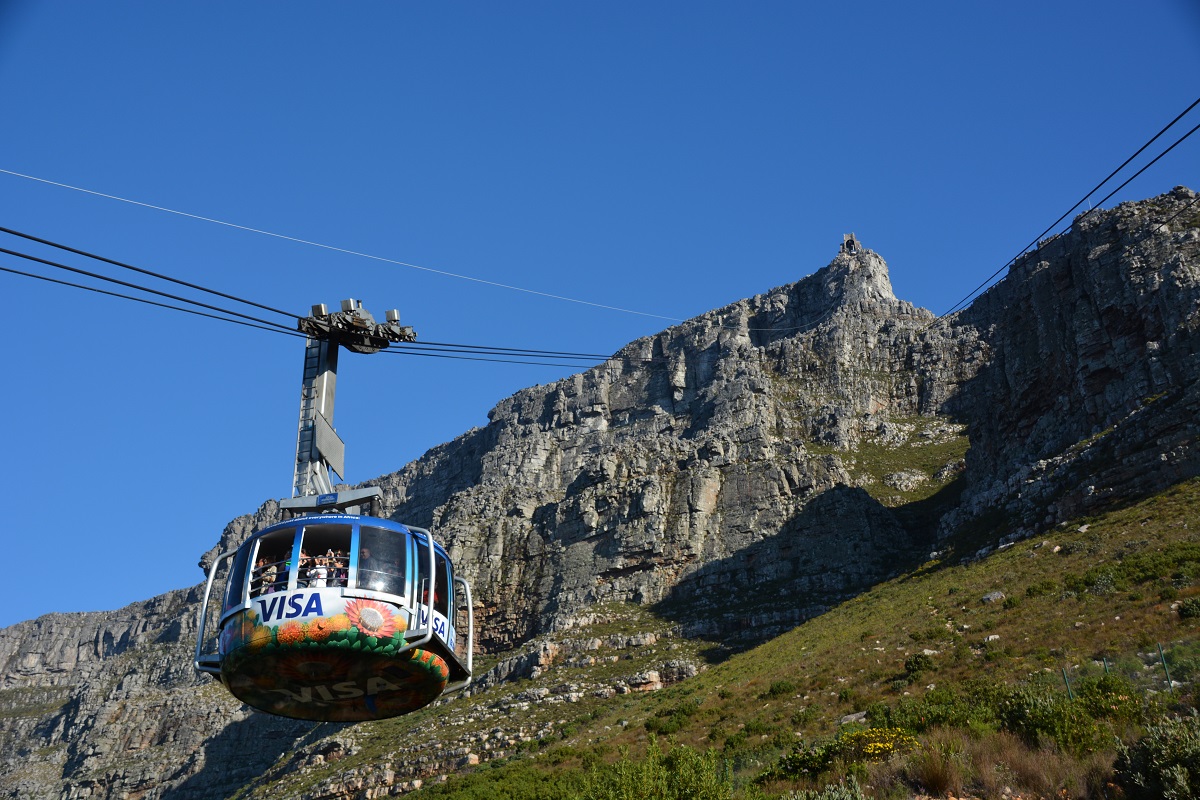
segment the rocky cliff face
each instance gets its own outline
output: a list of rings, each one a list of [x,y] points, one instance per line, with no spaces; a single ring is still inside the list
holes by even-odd
[[[552,385],[525,389],[496,406],[486,427],[470,431],[381,480],[388,516],[435,530],[475,589],[482,649],[501,655],[535,636],[540,648],[500,663],[488,681],[541,668],[546,652],[593,620],[595,604],[616,601],[652,606],[685,636],[718,635],[733,645],[770,636],[957,541],[963,530],[998,540],[1026,535],[1095,506],[1149,493],[1200,471],[1197,448],[1200,203],[1195,193],[1179,188],[1167,196],[1089,214],[1012,266],[1009,275],[962,313],[944,320],[895,298],[881,257],[850,240],[828,266],[794,284],[730,305],[628,345],[602,365]],[[283,754],[321,738],[332,759],[339,730],[250,713],[190,668],[197,590],[175,592],[110,614],[52,615],[0,631],[0,793],[13,797],[225,797],[267,770],[287,769]],[[234,520],[202,563],[277,519],[277,506],[269,501],[256,514]]]
[[[976,332],[988,356],[976,375],[946,407],[968,421],[971,440],[966,473],[971,487],[961,508],[942,522],[941,535],[948,535],[965,520],[995,511],[1019,534],[1099,506],[1155,491],[1197,473],[1196,426],[1200,296],[1198,204],[1195,193],[1180,188],[1167,196],[1079,217],[1069,233],[1048,241],[1016,263],[1005,278],[949,324],[954,328]]]

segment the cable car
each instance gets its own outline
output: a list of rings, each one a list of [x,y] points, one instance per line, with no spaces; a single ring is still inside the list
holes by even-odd
[[[321,305],[299,327],[309,334],[293,496],[280,502],[284,520],[251,536],[235,550],[219,554],[210,567],[199,619],[195,661],[197,671],[217,676],[235,697],[256,709],[291,718],[326,721],[359,721],[391,717],[419,709],[444,694],[470,685],[473,665],[474,623],[470,585],[455,574],[449,555],[428,530],[377,517],[382,492],[374,487],[336,492],[327,473],[341,474],[342,445],[331,426],[338,343],[361,352],[375,352],[391,341],[412,341],[411,328],[400,328],[396,312],[389,312],[387,325],[379,325],[351,299],[333,316]],[[225,578],[215,638],[216,651],[206,650],[209,604],[219,571]]]
[[[219,564],[232,557],[221,607],[217,664],[198,659],[197,668],[217,675],[233,695],[254,708],[292,718],[331,721],[359,721],[394,716],[421,708],[446,692],[464,688],[471,678],[470,630],[463,656],[456,651],[456,586],[472,629],[471,598],[468,582],[454,575],[448,555],[426,530],[368,516],[345,514],[316,514],[293,518],[256,533],[235,551],[222,554],[211,567],[203,603],[207,606]]]

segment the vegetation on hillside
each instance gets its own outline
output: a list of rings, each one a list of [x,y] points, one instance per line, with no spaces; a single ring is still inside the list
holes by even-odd
[[[910,797],[913,793],[1062,798],[1200,797],[1200,727],[1194,686],[1200,671],[1200,548],[1194,532],[1200,524],[1200,481],[1193,479],[1145,501],[1076,522],[970,563],[933,562],[880,586],[761,646],[714,665],[697,676],[660,692],[580,705],[577,721],[534,748],[422,789],[419,796],[474,798],[680,797],[765,798]]]

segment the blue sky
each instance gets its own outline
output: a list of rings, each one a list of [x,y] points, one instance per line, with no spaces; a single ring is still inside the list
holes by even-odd
[[[1178,0],[1064,2],[650,3],[0,2],[0,169],[456,274],[638,312],[614,311],[352,256],[0,173],[0,224],[297,313],[353,296],[378,314],[394,306],[424,340],[608,354],[677,320],[798,279],[829,263],[850,230],[888,261],[896,295],[941,313],[1004,263],[1200,93],[1200,4]],[[7,578],[0,583],[0,626],[48,612],[110,609],[203,579],[195,564],[230,519],[290,493],[302,351],[297,340],[0,274],[8,316],[5,479],[12,502],[3,517]],[[553,382],[573,369],[350,354],[343,359],[335,423],[347,444],[347,480],[356,482],[398,469],[430,448],[479,424],[497,401],[527,385]],[[1200,187],[1200,136],[1195,136],[1108,203],[1158,194],[1180,184]],[[93,269],[87,262],[1,236],[0,245]],[[1,254],[0,267],[51,272]],[[1198,108],[1164,142],[1200,122]]]

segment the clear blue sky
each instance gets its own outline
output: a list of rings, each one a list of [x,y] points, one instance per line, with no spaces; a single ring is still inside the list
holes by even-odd
[[[353,296],[378,313],[395,306],[426,340],[605,353],[686,317],[801,278],[828,263],[850,230],[887,260],[898,296],[941,313],[997,268],[1200,94],[1200,5],[1182,0],[967,3],[654,2],[650,3],[17,2],[0,0],[0,169],[410,263],[643,313],[625,313],[508,290],[307,246],[0,173],[0,224],[297,312]],[[230,519],[290,492],[302,351],[299,341],[0,274],[6,314],[4,581],[0,581],[0,626],[49,612],[110,609],[203,579],[195,564]],[[347,444],[348,481],[359,482],[395,469],[485,420],[494,403],[524,386],[555,381],[571,369],[350,354],[343,359],[336,423]],[[1119,200],[1200,184],[1199,134],[1125,190]],[[3,235],[0,246],[49,255]],[[22,261],[0,255],[0,266],[28,269]],[[1200,108],[1168,140],[1200,121]]]

